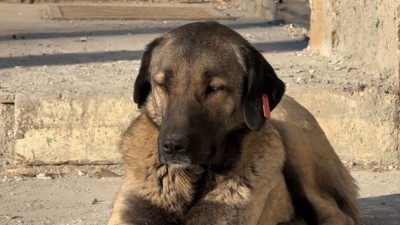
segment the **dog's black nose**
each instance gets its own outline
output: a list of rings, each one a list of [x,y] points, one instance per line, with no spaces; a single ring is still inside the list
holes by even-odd
[[[162,144],[162,149],[165,153],[169,154],[173,154],[182,153],[186,151],[189,144],[189,139],[185,137],[183,138],[167,138]]]

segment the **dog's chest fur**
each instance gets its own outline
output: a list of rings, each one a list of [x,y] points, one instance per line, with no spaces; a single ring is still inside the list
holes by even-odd
[[[146,116],[142,115],[127,131],[124,136],[121,149],[126,164],[129,169],[126,173],[135,178],[130,185],[134,191],[133,195],[141,197],[162,208],[176,215],[184,215],[199,199],[224,204],[246,206],[250,204],[254,196],[253,190],[262,187],[267,189],[268,184],[275,175],[275,173],[279,173],[283,163],[283,148],[277,133],[272,129],[265,129],[257,133],[252,132],[243,136],[241,142],[236,151],[237,156],[234,163],[229,157],[233,164],[229,170],[215,172],[210,165],[206,168],[189,168],[167,165],[163,165],[158,162],[157,143],[158,129]],[[141,149],[144,145],[149,149]],[[133,141],[141,139],[140,143]],[[246,149],[246,151],[239,150]]]

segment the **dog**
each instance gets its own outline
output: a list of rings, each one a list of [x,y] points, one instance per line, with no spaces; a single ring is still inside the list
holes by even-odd
[[[144,52],[140,69],[134,85],[134,99],[141,111],[140,115],[123,134],[120,146],[125,166],[125,179],[115,199],[114,208],[108,224],[161,225],[267,225],[286,224],[355,225],[359,224],[357,204],[357,187],[353,179],[336,154],[314,117],[291,97],[284,95],[285,85],[262,55],[241,36],[229,28],[216,22],[197,22],[181,26],[152,41]]]

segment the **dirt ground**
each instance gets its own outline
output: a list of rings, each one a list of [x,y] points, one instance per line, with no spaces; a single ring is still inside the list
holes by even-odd
[[[8,5],[0,5],[0,15],[2,23],[0,30],[0,94],[12,94],[25,93],[40,94],[98,92],[111,93],[117,89],[131,93],[133,81],[140,65],[140,58],[144,45],[165,31],[190,21],[52,21],[47,19],[45,5],[27,5],[18,8]],[[45,176],[40,178],[31,178],[8,176],[2,177],[0,181],[0,224],[8,225],[21,224],[88,224],[105,224],[112,208],[112,200],[122,180],[122,177],[104,177],[100,179],[89,176],[84,176],[73,173],[68,175],[54,176],[52,180]],[[288,90],[311,88],[325,88],[350,92],[363,90],[373,86],[388,92],[391,86],[384,73],[376,74],[367,66],[354,63],[342,58],[325,58],[307,48],[307,30],[293,25],[262,21],[254,17],[238,21],[220,21],[235,29],[262,51],[280,76],[286,82]],[[382,172],[372,172],[370,168],[363,171],[351,171],[360,186],[360,206],[363,223],[367,225],[400,225],[400,172],[393,166]],[[3,166],[9,163],[7,157],[0,157]]]
[[[114,196],[122,181],[122,177],[104,177],[100,179],[76,174],[47,180],[38,178],[27,178],[23,179],[3,178],[0,184],[0,225],[32,224],[67,225],[77,224],[80,225],[89,225],[106,224],[112,209]],[[398,225],[400,220],[400,171],[394,171],[378,173],[363,171],[355,171],[351,173],[357,181],[360,188],[360,196],[359,203],[363,225]]]
[[[131,91],[133,81],[138,70],[141,55],[146,44],[155,38],[173,28],[191,21],[104,20],[48,20],[48,14],[47,5],[43,4],[15,6],[4,3],[0,8],[2,26],[0,30],[0,95],[22,93],[47,94],[62,92],[80,93],[101,91],[107,93],[112,93],[116,88]],[[220,22],[233,28],[251,42],[258,49],[263,52],[278,74],[286,83],[288,91],[307,88],[324,88],[349,92],[362,91],[374,88],[387,92],[393,92],[392,79],[386,79],[390,75],[383,73],[377,73],[368,65],[364,65],[335,56],[328,58],[322,57],[317,53],[306,48],[308,44],[308,30],[292,24],[283,24],[279,22],[269,22],[233,9],[229,7],[221,8],[223,13],[229,13],[233,17],[238,16],[241,20],[225,20]]]

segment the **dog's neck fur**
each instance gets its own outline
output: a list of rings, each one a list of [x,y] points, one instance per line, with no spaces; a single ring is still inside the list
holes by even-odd
[[[234,168],[240,158],[241,154],[241,147],[244,136],[250,132],[251,132],[247,127],[243,126],[244,127],[234,130],[227,135],[220,146],[219,154],[213,161],[210,165],[210,169],[214,172],[223,174],[228,172]]]

